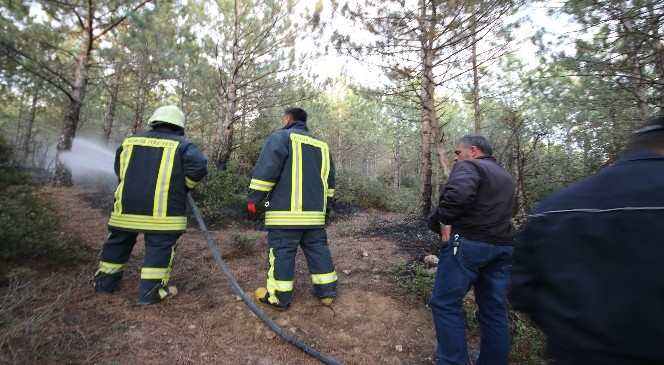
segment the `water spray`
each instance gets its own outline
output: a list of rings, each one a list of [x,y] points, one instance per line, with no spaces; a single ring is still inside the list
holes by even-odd
[[[59,156],[60,161],[65,164],[75,176],[81,178],[100,177],[114,177],[115,150],[99,144],[91,140],[81,137],[76,137],[73,142],[71,151],[63,151]]]

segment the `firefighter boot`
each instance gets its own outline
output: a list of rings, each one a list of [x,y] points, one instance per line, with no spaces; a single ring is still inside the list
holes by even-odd
[[[160,285],[156,285],[150,290],[145,294],[140,296],[137,303],[140,305],[146,305],[155,304],[159,303],[167,298],[174,297],[179,292],[175,286],[169,286],[166,288]]]
[[[95,276],[94,288],[97,293],[111,293],[115,292],[118,288],[120,284],[123,273],[121,272],[116,273],[112,274],[107,274],[102,272],[98,272]]]
[[[276,304],[270,302],[269,297],[270,295],[266,287],[260,287],[255,290],[255,297],[259,302],[264,304],[278,311],[286,311],[288,308],[288,306],[283,306]]]

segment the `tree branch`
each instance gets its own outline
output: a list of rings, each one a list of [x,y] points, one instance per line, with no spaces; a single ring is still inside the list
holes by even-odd
[[[93,40],[96,40],[103,36],[110,31],[120,24],[132,13],[154,0],[145,0],[138,4],[121,17],[115,20],[111,21],[111,23],[105,26],[103,26],[101,32],[93,37]],[[90,18],[92,15],[90,13]]]

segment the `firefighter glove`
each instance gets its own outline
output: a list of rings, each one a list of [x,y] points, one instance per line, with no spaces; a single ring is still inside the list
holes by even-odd
[[[255,220],[257,217],[257,208],[255,203],[250,201],[250,202],[247,203],[247,208],[248,218],[252,220]]]

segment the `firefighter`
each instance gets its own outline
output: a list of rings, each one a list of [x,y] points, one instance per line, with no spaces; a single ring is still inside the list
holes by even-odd
[[[115,171],[119,181],[115,194],[113,210],[108,224],[110,234],[103,246],[98,270],[95,275],[95,291],[111,293],[117,289],[138,234],[143,232],[145,241],[145,252],[139,291],[138,304],[154,304],[177,292],[175,288],[168,285],[176,249],[176,241],[187,228],[186,195],[207,173],[207,159],[196,146],[184,136],[185,118],[181,110],[174,105],[158,107],[148,121],[151,130],[126,138],[116,152]]]
[[[283,127],[272,134],[263,147],[252,175],[247,208],[249,215],[255,217],[258,203],[265,201],[265,225],[268,230],[268,254],[269,268],[267,274],[267,285],[257,289],[255,295],[258,300],[279,310],[286,310],[290,304],[293,292],[295,259],[298,246],[302,246],[308,265],[315,293],[324,305],[330,306],[336,296],[337,277],[328,245],[325,228],[327,211],[335,192],[334,167],[331,160],[328,145],[310,134],[307,127],[307,113],[299,108],[288,108],[281,119]]]

